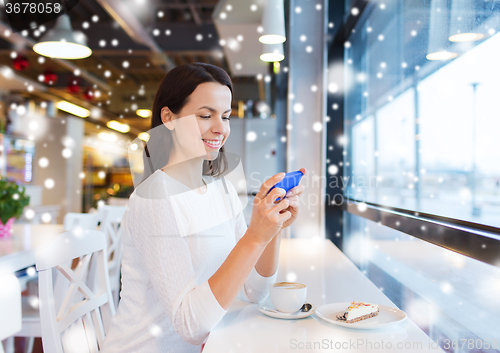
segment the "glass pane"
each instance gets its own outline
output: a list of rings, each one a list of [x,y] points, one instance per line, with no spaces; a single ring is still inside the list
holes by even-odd
[[[500,268],[486,264],[429,243],[347,212],[344,221],[346,228],[343,251],[393,302],[435,342],[446,352],[498,352],[500,341]]]
[[[383,3],[375,2],[369,14],[358,24],[345,49],[345,129],[347,145],[345,158],[343,162],[344,175],[352,179],[345,191],[347,196],[355,199],[497,226],[500,226],[500,139],[496,137],[500,127],[497,104],[500,87],[500,67],[498,63],[498,50],[500,43],[500,2],[479,0],[473,1],[454,0],[406,1],[399,0]]]

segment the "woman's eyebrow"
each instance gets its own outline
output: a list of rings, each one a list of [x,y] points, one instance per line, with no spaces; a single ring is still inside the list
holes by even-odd
[[[215,109],[208,106],[202,106],[204,107],[200,107],[199,110],[203,109],[207,109],[211,111],[212,112],[216,112],[216,110]],[[227,113],[232,111],[233,110],[229,109],[224,112],[225,113]]]

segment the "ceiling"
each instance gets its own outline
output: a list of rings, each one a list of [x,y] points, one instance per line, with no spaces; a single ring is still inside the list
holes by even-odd
[[[87,120],[102,125],[112,118],[131,125],[131,136],[150,129],[150,119],[139,118],[135,113],[135,108],[151,108],[157,87],[168,70],[180,64],[198,62],[210,63],[221,67],[231,74],[235,87],[234,106],[233,112],[237,112],[237,100],[256,100],[263,99],[255,74],[267,72],[267,66],[257,59],[260,54],[254,47],[242,43],[242,50],[236,51],[220,45],[220,39],[242,33],[245,38],[254,40],[261,12],[248,10],[249,3],[243,0],[232,1],[233,11],[226,21],[214,23],[212,18],[228,5],[224,1],[206,0],[72,0],[76,5],[68,12],[73,29],[83,32],[93,53],[89,58],[76,60],[60,60],[41,57],[31,49],[42,35],[41,24],[48,30],[54,26],[54,22],[41,17],[35,21],[40,25],[24,32],[11,33],[12,29],[4,11],[0,11],[0,67],[12,67],[12,52],[25,56],[30,64],[26,70],[14,72],[19,82],[9,83],[1,76],[0,88],[12,91],[33,99],[64,99],[91,109],[93,113]],[[57,81],[49,85],[39,80],[40,75],[48,71],[57,75]],[[69,83],[75,80],[81,88],[80,92],[70,93],[67,88]],[[249,13],[245,24],[240,20],[240,28],[233,23],[237,16],[245,17],[245,12]],[[90,100],[84,96],[85,91],[90,91],[95,95]],[[241,70],[235,69],[235,63],[240,63]],[[54,2],[51,0],[39,0],[38,2]],[[35,88],[27,91],[27,85]]]

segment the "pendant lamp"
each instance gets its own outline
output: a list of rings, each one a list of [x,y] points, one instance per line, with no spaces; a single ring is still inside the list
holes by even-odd
[[[448,40],[449,32],[449,11],[446,0],[431,0],[430,17],[428,51],[426,57],[429,60],[449,60],[458,56],[458,54],[447,50],[450,44]]]
[[[484,38],[484,34],[476,31],[476,23],[475,19],[476,15],[475,8],[475,2],[470,0],[453,0],[451,9],[450,30],[450,35],[449,40],[453,42],[465,42],[476,41]]]
[[[266,44],[273,44],[282,43],[286,41],[285,29],[284,12],[284,0],[267,0],[264,8],[262,22],[263,32],[259,39],[260,42]]]
[[[66,13],[57,18],[54,28],[50,30],[42,37],[38,43],[33,46],[33,50],[40,55],[41,55],[53,58],[66,59],[80,59],[88,57],[92,54],[92,50],[87,46],[85,35],[79,31],[73,31],[71,25],[69,16]]]
[[[284,44],[281,43],[277,44],[263,44],[263,53],[260,57],[261,60],[267,62],[275,62],[282,61],[284,58],[284,54],[283,45]]]

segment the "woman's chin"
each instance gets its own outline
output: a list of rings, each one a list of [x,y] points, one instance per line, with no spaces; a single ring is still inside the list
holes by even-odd
[[[219,151],[207,151],[207,153],[204,157],[205,160],[213,161],[214,160],[219,156]]]

